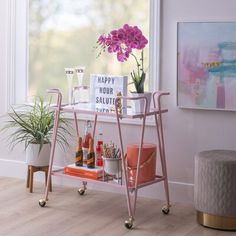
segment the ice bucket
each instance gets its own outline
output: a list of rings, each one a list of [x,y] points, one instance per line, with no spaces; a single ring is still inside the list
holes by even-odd
[[[155,179],[156,169],[156,150],[157,148],[155,144],[143,144],[143,145],[140,162],[140,167],[138,179],[138,185],[147,182],[151,181]],[[137,144],[129,144],[127,147],[127,158],[128,178],[128,184],[130,187],[134,187],[137,169],[137,165],[139,149],[139,145]]]

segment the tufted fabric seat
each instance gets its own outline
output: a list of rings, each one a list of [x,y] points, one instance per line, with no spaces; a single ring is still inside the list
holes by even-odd
[[[236,151],[224,150],[211,150],[209,151],[205,151],[198,153],[195,157],[195,170],[194,201],[195,207],[197,211],[197,219],[199,223],[205,226],[222,229],[236,230]]]

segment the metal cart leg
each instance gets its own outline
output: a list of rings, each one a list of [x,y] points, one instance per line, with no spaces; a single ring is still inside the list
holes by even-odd
[[[76,130],[76,134],[78,138],[79,136],[79,131],[77,118],[77,114],[78,113],[74,112],[74,121]]]
[[[161,163],[162,173],[164,177],[164,186],[166,198],[166,206],[165,204],[162,208],[162,212],[165,214],[168,214],[169,212],[170,204],[169,195],[168,182],[167,171],[166,167],[165,154],[163,146],[164,145],[163,140],[163,136],[161,139],[161,136],[157,117],[155,114],[155,120],[157,132],[159,147],[159,151]]]
[[[95,114],[94,122],[93,131],[92,137],[94,140],[96,130],[97,118],[97,114]]]
[[[162,120],[161,107],[161,96],[165,95],[169,95],[169,93],[161,93],[157,92],[153,94],[153,99],[154,107],[159,109],[159,123],[157,115],[155,115],[155,121],[158,139],[160,156],[161,162],[162,172],[164,179],[164,184],[166,199],[166,206],[165,204],[162,208],[162,212],[165,214],[168,214],[171,205],[170,204],[169,193],[168,182],[168,178],[166,164],[165,149],[164,136]],[[158,95],[157,99],[157,103],[158,103],[156,106],[155,96]],[[158,104],[158,108],[157,106]]]
[[[82,182],[83,186],[80,188],[79,188],[78,192],[80,195],[84,195],[86,189],[87,189],[86,185],[87,187],[87,182],[85,181]]]
[[[84,194],[87,188],[87,183],[86,181],[82,181],[82,185],[83,185],[82,187],[78,189],[78,193],[81,195],[85,195]],[[74,114],[74,121],[76,130],[77,138],[79,135],[79,130],[77,117],[77,113],[75,111]],[[96,113],[94,120],[93,132],[92,137],[94,140],[95,135],[97,120],[97,115]]]
[[[43,207],[46,205],[46,201],[48,201],[48,196],[50,184],[50,182],[52,170],[53,161],[54,157],[56,142],[57,133],[58,129],[60,113],[62,97],[61,93],[57,89],[53,89],[48,91],[50,93],[55,93],[58,95],[57,102],[57,106],[55,111],[54,124],[53,132],[51,149],[50,156],[48,173],[47,182],[45,192],[45,197],[39,200],[39,204],[42,208]]]
[[[144,132],[145,128],[146,114],[146,112],[143,118],[142,128],[141,133],[141,137],[139,147],[138,160],[137,164],[137,168],[135,182],[134,195],[134,199],[133,214],[135,214],[136,208],[137,195],[138,189],[139,176],[140,164],[141,157],[143,146]]]
[[[125,160],[124,149],[123,144],[121,131],[120,120],[123,117],[119,115],[118,108],[118,102],[120,102],[120,99],[125,97],[117,97],[115,101],[115,106],[117,121],[119,138],[121,151],[122,159],[122,166],[124,171],[126,191],[127,202],[128,208],[129,218],[125,222],[125,227],[129,229],[133,227],[134,218],[136,209],[136,205],[138,189],[138,180],[139,176],[140,162],[143,144],[144,134],[145,125],[147,110],[147,98],[143,97],[142,98],[144,101],[144,112],[141,136],[139,147],[138,159],[137,164],[137,169],[135,181],[134,194],[132,204],[131,206],[131,198],[128,183],[128,178],[126,169]],[[136,100],[141,98],[128,98],[131,100]]]
[[[124,171],[124,177],[125,185],[126,195],[128,210],[129,217],[128,220],[125,221],[125,227],[129,229],[131,229],[133,225],[134,218],[131,207],[131,203],[130,194],[128,186],[128,180],[127,171],[124,169],[126,168],[125,161],[124,149],[123,145],[122,136],[121,132],[120,119],[117,113],[117,119],[118,131],[120,144],[121,152],[122,163],[122,167]],[[116,106],[116,110],[117,112],[117,108]]]
[[[131,229],[133,227],[133,223],[136,210],[136,206],[138,191],[139,172],[140,166],[141,155],[143,146],[144,132],[145,128],[145,124],[146,116],[144,116],[143,121],[141,135],[140,143],[139,148],[138,159],[137,164],[137,168],[135,180],[134,193],[133,199],[132,203],[133,203],[132,211],[132,215],[129,219],[125,221],[125,227],[129,229]]]

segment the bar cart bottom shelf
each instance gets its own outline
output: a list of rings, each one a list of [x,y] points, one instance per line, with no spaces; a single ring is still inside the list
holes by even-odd
[[[90,182],[104,185],[108,185],[120,188],[125,188],[125,185],[120,184],[113,181],[105,180],[102,178],[97,180],[91,179],[86,179],[79,177],[71,175],[65,174],[63,170],[61,169],[57,170],[54,170],[51,175],[65,177],[79,180],[82,184],[82,185],[78,190],[78,194],[82,197],[85,193],[87,189],[87,184]],[[151,184],[157,183],[163,181],[165,178],[163,176],[159,176],[157,175],[154,180],[141,184],[138,185],[137,188],[142,188]],[[134,217],[130,216],[129,217],[126,221],[125,219],[124,226],[128,229],[132,229],[134,224]],[[170,211],[170,205],[164,204],[166,205],[163,205],[161,210],[163,214],[167,215]],[[45,207],[47,203],[48,199],[43,198],[39,200],[39,206],[41,207]],[[130,186],[128,188],[131,193],[135,191],[135,188]]]

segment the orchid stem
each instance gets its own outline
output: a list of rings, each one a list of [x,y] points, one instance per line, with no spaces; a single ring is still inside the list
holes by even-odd
[[[143,49],[141,52],[141,59],[140,59],[142,64],[142,68],[141,69],[143,73],[143,71],[144,61],[143,63],[144,59],[143,61]]]
[[[140,70],[139,69],[140,65],[136,56],[132,53],[131,54],[135,59],[138,69],[138,74],[140,77]]]

